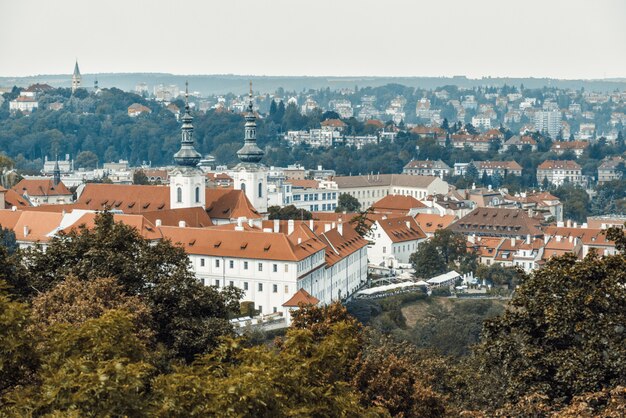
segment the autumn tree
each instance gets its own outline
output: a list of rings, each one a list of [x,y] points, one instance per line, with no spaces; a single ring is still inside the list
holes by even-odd
[[[626,380],[626,347],[624,343],[626,318],[626,261],[623,255],[600,257],[592,253],[580,262],[573,254],[551,259],[544,268],[535,271],[517,290],[510,304],[511,308],[499,317],[486,321],[481,342],[474,354],[479,362],[478,368],[484,371],[485,387],[500,387],[498,393],[487,395],[485,403],[492,407],[507,401],[516,404],[522,397],[534,394],[545,395],[551,400],[568,400],[575,396],[614,387]]]

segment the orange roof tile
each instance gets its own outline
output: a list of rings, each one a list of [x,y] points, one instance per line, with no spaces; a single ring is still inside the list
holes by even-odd
[[[425,234],[415,220],[415,219],[409,216],[405,216],[403,217],[381,219],[377,221],[381,227],[394,243],[410,241],[427,238]]]
[[[52,179],[23,179],[12,188],[21,195],[38,196],[67,196],[72,194],[61,181],[56,187]]]
[[[150,222],[155,225],[157,224],[157,220],[160,220],[162,226],[179,226],[180,221],[184,221],[186,226],[191,227],[211,227],[213,224],[209,216],[202,207],[196,207],[192,208],[181,208],[156,211],[142,212],[142,215]]]
[[[115,222],[123,223],[136,229],[141,234],[144,239],[153,240],[161,239],[162,236],[158,228],[156,228],[154,224],[149,221],[142,215],[120,214],[114,214],[113,217]],[[83,225],[88,229],[92,229],[95,225],[95,219],[98,213],[88,212],[83,215],[75,222],[71,225],[63,229],[63,233],[67,233]]]
[[[317,305],[320,300],[311,295],[302,288],[296,292],[291,298],[282,305],[284,307],[297,307],[301,305]]]
[[[394,211],[403,211],[407,213],[410,210],[414,208],[420,208],[427,207],[421,202],[412,196],[398,195],[388,195],[375,202],[371,207],[378,212],[384,212],[385,210]]]
[[[440,229],[444,229],[454,222],[456,218],[454,215],[445,215],[433,214],[417,213],[414,218],[419,226],[425,233],[430,234],[434,234],[434,232]]]

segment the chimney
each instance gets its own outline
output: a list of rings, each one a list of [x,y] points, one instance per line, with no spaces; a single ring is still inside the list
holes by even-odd
[[[577,228],[578,226],[577,222],[574,222],[573,225],[574,228]]]
[[[280,220],[276,219],[275,218],[273,225],[273,232],[277,233],[280,232]]]
[[[155,224],[156,227],[161,227],[162,225],[162,220],[160,219],[156,219]]]
[[[249,219],[248,222],[249,227],[254,227],[254,221],[253,219]]]
[[[186,226],[186,222],[184,220],[180,220],[179,223],[179,227],[181,228],[185,228]]]
[[[340,223],[337,225],[337,229],[340,235],[343,236],[343,225],[344,224]]]
[[[12,206],[11,210],[14,211],[18,210],[17,209],[17,207],[16,206]]]
[[[324,226],[324,232],[328,232],[331,228],[331,224],[329,223],[325,223]]]
[[[26,224],[23,229],[24,235],[24,237],[27,237],[28,236],[30,231],[28,226]]]
[[[529,234],[527,234],[526,239],[526,244],[530,244],[531,242],[531,235]]]
[[[561,237],[560,235],[556,235],[555,238],[556,238],[556,242],[561,242]]]
[[[294,220],[290,219],[289,221],[288,219],[288,229],[287,234],[290,235],[294,232]]]
[[[573,236],[570,235],[569,238],[569,242],[572,243],[573,241]]]
[[[302,239],[300,236],[297,241],[299,245],[300,243],[301,245]]]
[[[468,239],[468,243],[469,242],[472,244],[476,243],[475,242],[475,237],[476,239],[475,235],[469,235],[467,239]]]
[[[557,222],[557,227],[562,227],[564,226],[564,222],[560,221]]]
[[[571,228],[572,225],[571,220],[568,219],[567,222],[567,228]]]
[[[310,221],[309,219],[309,227],[313,232],[314,228],[314,222],[312,218]]]
[[[511,246],[514,247],[515,247],[516,243],[516,239],[514,237],[512,238],[511,239]]]

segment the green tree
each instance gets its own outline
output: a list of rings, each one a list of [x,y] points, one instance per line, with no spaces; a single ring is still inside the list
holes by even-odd
[[[268,219],[273,220],[277,219],[280,220],[308,220],[312,219],[312,213],[304,209],[299,209],[292,205],[282,207],[278,206],[270,206],[268,209]]]
[[[139,170],[135,170],[133,173],[133,184],[140,185],[146,185],[150,184],[149,178],[147,176],[144,171],[144,170],[140,169]]]
[[[346,193],[341,193],[338,198],[338,204],[335,212],[339,213],[340,212],[357,212],[361,209],[361,205],[357,198]]]
[[[450,270],[457,270],[462,273],[475,271],[478,266],[476,254],[472,251],[468,251],[465,237],[461,234],[455,233],[446,229],[438,229],[430,240],[420,244],[417,251],[410,256],[410,261],[415,269],[418,277],[429,278]]]
[[[417,251],[410,256],[409,261],[411,263],[417,277],[428,279],[446,272],[447,266],[443,257],[438,250],[437,247],[430,242],[425,242],[420,244]]]
[[[97,167],[98,161],[98,156],[94,152],[90,151],[81,151],[76,157],[74,163],[78,168],[93,169]]]
[[[523,397],[535,393],[547,396],[551,400],[570,400],[573,396],[614,387],[626,380],[626,347],[624,343],[626,316],[626,260],[623,255],[600,257],[591,253],[581,262],[571,255],[553,258],[541,269],[535,271],[517,290],[511,302],[511,307],[501,316],[486,322],[481,343],[475,353],[487,387],[497,386],[501,388],[498,393],[485,394],[487,405],[496,406],[508,401],[515,403]]]

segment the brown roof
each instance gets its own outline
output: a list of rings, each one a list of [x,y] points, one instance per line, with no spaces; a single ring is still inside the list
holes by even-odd
[[[347,126],[347,124],[342,121],[338,119],[328,119],[322,122],[321,121],[321,126],[328,126],[338,128],[342,128]]]
[[[570,160],[546,160],[538,166],[537,170],[552,170],[556,169],[575,170],[581,170],[581,166],[574,161]]]
[[[551,150],[562,149],[570,150],[577,149],[584,149],[588,147],[589,147],[589,142],[585,141],[561,141],[557,142],[553,142],[551,146]]]
[[[433,233],[437,230],[446,228],[453,223],[456,217],[453,215],[443,215],[435,214],[417,213],[414,218],[422,230],[426,233]]]
[[[370,187],[389,186],[391,185],[407,187],[428,187],[432,182],[436,181],[439,177],[431,176],[418,176],[406,174],[376,174],[374,175],[344,176],[335,176],[332,180],[336,182],[339,188]]]
[[[535,237],[544,235],[540,229],[540,222],[536,219],[529,217],[526,211],[519,209],[509,209],[499,208],[479,207],[474,210],[448,227],[451,231],[467,234],[472,234],[496,236],[528,236]]]
[[[443,134],[444,132],[443,128],[437,127],[429,127],[421,125],[418,125],[411,129],[411,133],[418,134],[426,135],[427,134]]]
[[[158,211],[154,211],[142,212],[142,215],[150,222],[155,225],[157,224],[157,220],[160,220],[162,226],[179,226],[180,221],[184,221],[186,226],[191,227],[207,227],[214,226],[207,212],[201,207],[195,207],[193,208],[184,208],[170,209]]]
[[[515,161],[475,161],[474,164],[478,170],[493,169],[521,170],[523,168]]]
[[[593,246],[602,246],[613,247],[615,246],[615,242],[606,239],[606,235],[602,229],[598,228],[587,228],[559,227],[552,225],[545,228],[546,235],[555,236],[560,236],[569,239],[570,236],[581,240],[583,244]]]
[[[412,196],[398,195],[388,195],[375,202],[372,206],[372,208],[379,212],[387,210],[392,211],[400,211],[408,213],[411,209],[416,208],[420,208],[427,207],[421,202]]]
[[[252,205],[242,190],[228,189],[206,189],[206,211],[211,218],[220,219],[235,219],[240,217],[244,217],[248,219],[257,219],[262,217]]]
[[[252,230],[237,231],[233,229],[207,228],[185,228],[164,226],[160,228],[164,238],[170,239],[174,244],[182,244],[187,253],[201,255],[283,261],[300,261],[325,248],[325,244],[316,238],[310,239],[294,245],[285,234]]]
[[[325,258],[328,268],[344,258],[367,246],[368,245],[368,241],[359,235],[349,223],[345,223],[342,228],[342,232],[340,235],[338,228],[332,229],[326,232],[321,233],[318,235],[322,242],[326,244]]]
[[[316,180],[312,180],[302,179],[301,180],[295,179],[290,179],[285,181],[286,183],[290,183],[292,186],[300,188],[318,188],[320,183]]]
[[[21,241],[46,242],[50,240],[50,234],[58,228],[63,218],[63,214],[59,213],[42,212],[22,211],[19,219],[15,224],[13,229],[15,233],[16,240]],[[28,234],[25,235],[26,229],[28,230]]]
[[[72,193],[67,189],[65,185],[61,182],[55,186],[52,179],[23,179],[12,188],[21,195],[38,196],[62,196],[72,195]]]
[[[30,207],[30,203],[25,199],[18,193],[11,189],[5,190],[5,208],[10,209],[14,206],[21,209],[22,208]]]
[[[158,228],[144,216],[142,215],[118,214],[114,214],[113,217],[115,222],[119,222],[134,228],[146,239],[153,240],[161,239],[162,236]],[[95,225],[95,219],[98,213],[88,212],[83,215],[75,222],[71,225],[63,229],[63,232],[67,233],[83,225],[88,229],[92,229]]]
[[[378,128],[383,128],[384,126],[384,125],[380,120],[374,119],[370,119],[365,122],[365,125],[370,125],[374,126]]]
[[[380,219],[377,221],[381,227],[394,243],[410,241],[427,238],[425,234],[415,220],[415,219],[409,216],[405,216],[403,217],[390,218],[384,219]]]
[[[169,202],[170,196],[169,187],[165,186],[139,185],[122,185],[89,183],[85,185],[77,203],[85,208],[93,210],[102,210],[106,208],[113,209],[118,209],[126,213],[140,213],[148,211],[164,210],[170,208]]]
[[[297,307],[301,305],[317,305],[320,300],[311,295],[302,288],[296,292],[291,298],[282,305],[284,307]]]
[[[9,229],[14,230],[16,224],[20,217],[22,212],[18,211],[6,210],[0,210],[0,227]]]

